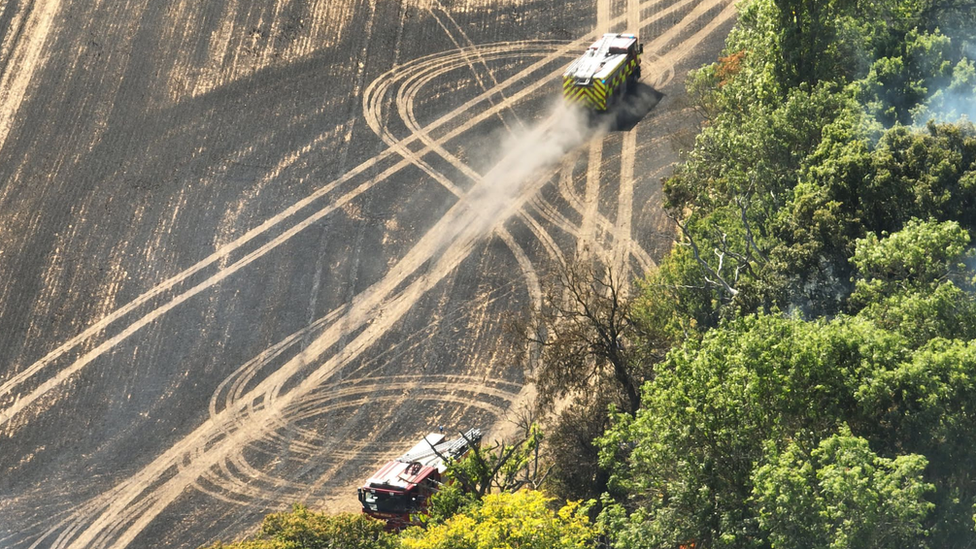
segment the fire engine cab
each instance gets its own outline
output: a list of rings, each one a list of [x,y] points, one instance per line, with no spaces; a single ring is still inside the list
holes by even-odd
[[[636,35],[608,33],[593,43],[584,54],[570,64],[563,75],[563,95],[567,103],[584,107],[599,112],[606,111],[630,89],[634,88],[641,75],[641,55],[644,50]]]
[[[483,433],[478,429],[470,429],[461,437],[449,440],[441,433],[430,433],[405,454],[387,463],[371,476],[358,491],[358,498],[362,505],[362,512],[378,519],[386,521],[388,530],[399,530],[413,523],[411,516],[424,513],[430,496],[437,491],[449,463],[462,458],[470,451],[471,445],[480,442]]]

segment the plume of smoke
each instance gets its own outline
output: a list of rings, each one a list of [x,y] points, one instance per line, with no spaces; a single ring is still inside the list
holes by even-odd
[[[950,123],[976,120],[976,104],[973,100],[976,95],[976,66],[970,61],[964,59],[954,67],[952,82],[945,88],[937,91],[931,95],[925,103],[913,113],[914,124],[921,126],[930,121],[941,123]]]
[[[483,177],[481,182],[463,199],[485,223],[492,225],[509,217],[517,206],[527,184],[548,177],[546,170],[554,166],[571,150],[594,138],[615,130],[630,129],[646,115],[661,99],[662,95],[648,85],[639,85],[633,93],[625,95],[607,114],[595,116],[591,113],[567,105],[560,101],[543,121],[533,127],[517,131],[508,135],[500,146],[502,151],[501,157]]]
[[[918,126],[923,126],[930,121],[938,123],[952,123],[976,120],[976,102],[972,101],[976,94],[976,90],[971,90],[967,93],[959,91],[938,90],[925,105],[914,114],[914,123]]]
[[[498,145],[501,150],[500,157],[474,187],[464,196],[459,205],[464,209],[455,218],[454,229],[447,236],[449,240],[465,235],[473,237],[485,235],[514,214],[524,200],[531,196],[531,191],[541,186],[549,177],[551,169],[570,151],[607,130],[605,125],[593,123],[587,113],[560,104],[552,109],[551,113],[536,125],[517,130],[508,136]]]
[[[517,212],[522,203],[533,195],[550,177],[553,169],[568,152],[612,130],[630,129],[656,105],[663,95],[642,83],[632,93],[625,96],[606,114],[597,116],[559,101],[540,122],[505,135],[496,146],[491,146],[483,152],[484,157],[492,159],[488,170],[425,238],[427,244],[431,244],[441,253],[448,247],[467,247],[490,233]]]

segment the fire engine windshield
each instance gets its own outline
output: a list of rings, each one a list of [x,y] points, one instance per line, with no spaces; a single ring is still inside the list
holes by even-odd
[[[382,491],[364,490],[360,493],[360,499],[363,505],[364,509],[374,512],[387,513],[407,513],[416,511],[414,499],[402,493],[394,493]]]

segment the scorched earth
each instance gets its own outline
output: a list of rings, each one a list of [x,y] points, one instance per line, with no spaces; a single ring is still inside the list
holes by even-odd
[[[602,261],[630,280],[653,268],[674,239],[661,205],[660,182],[677,159],[673,136],[693,132],[696,119],[683,98],[686,71],[715,58],[736,12],[731,0],[539,0],[435,0],[121,1],[9,0],[0,7],[0,546],[76,548],[189,547],[246,535],[268,513],[301,501],[326,510],[355,510],[355,486],[377,466],[438,425],[454,430],[478,425],[497,437],[525,399],[533,349],[503,324],[541,302],[541,280],[550,269],[583,258]],[[645,47],[642,83],[610,131],[593,131],[560,108],[560,74],[599,34],[637,32]]]

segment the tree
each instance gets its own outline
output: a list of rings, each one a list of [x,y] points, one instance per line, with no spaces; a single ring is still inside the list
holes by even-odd
[[[608,380],[622,396],[622,405],[629,411],[635,411],[640,403],[639,388],[644,378],[648,376],[653,364],[663,356],[651,345],[637,345],[641,335],[630,314],[630,304],[625,295],[625,284],[612,269],[580,261],[558,269],[546,287],[542,312],[538,310],[534,341],[543,347],[539,366],[533,377],[538,391],[537,404],[540,410],[550,409],[553,402],[569,395],[607,386]]]
[[[976,482],[969,463],[976,446],[976,357],[976,340],[948,340],[937,337],[920,347],[910,358],[889,369],[877,372],[864,380],[857,393],[863,415],[859,419],[860,432],[880,451],[889,454],[910,452],[923,455],[930,462],[925,479],[937,488],[931,498],[935,505],[930,523],[932,547],[967,547],[976,541],[969,517],[976,498]]]
[[[496,441],[489,447],[483,447],[467,437],[464,433],[459,433],[467,440],[470,450],[461,460],[455,460],[442,455],[432,446],[432,450],[448,464],[445,474],[447,481],[429,499],[426,515],[415,518],[427,524],[440,524],[457,514],[477,506],[486,495],[493,493],[513,492],[526,487],[536,490],[544,483],[552,467],[543,460],[541,450],[544,432],[527,414],[519,417],[518,423],[521,433],[515,440]]]
[[[931,32],[914,28],[907,31],[896,47],[879,55],[872,64],[866,77],[856,83],[858,98],[868,111],[887,125],[911,122],[913,112],[919,104],[923,104],[928,96],[950,84],[955,62],[952,58],[951,40],[936,29]]]
[[[909,289],[932,287],[948,280],[955,280],[968,284],[962,273],[967,270],[965,262],[970,239],[969,233],[954,221],[938,222],[934,220],[924,221],[914,219],[909,221],[903,229],[891,235],[883,232],[881,238],[872,232],[857,241],[852,263],[857,267],[859,274],[854,298],[867,302],[873,302],[893,293]]]
[[[291,512],[270,514],[264,518],[260,534],[254,539],[230,544],[216,543],[211,549],[393,549],[395,545],[395,538],[384,531],[385,523],[361,514],[345,513],[333,515],[311,512],[303,505],[296,504]]]
[[[789,304],[811,314],[835,314],[842,310],[853,287],[850,283],[854,266],[848,259],[854,253],[857,240],[871,233],[898,232],[913,218],[957,221],[962,229],[975,228],[976,182],[973,130],[967,125],[930,125],[923,130],[898,126],[886,131],[857,112],[849,111],[824,128],[824,140],[807,159],[791,198],[777,214],[772,231],[780,243],[770,253],[772,263],[791,281]]]
[[[517,492],[505,492],[487,495],[479,504],[450,518],[442,524],[432,526],[425,530],[416,527],[408,529],[401,535],[400,546],[404,549],[582,549],[589,546],[596,538],[599,532],[586,516],[586,509],[578,503],[569,503],[554,513],[548,506],[552,500],[533,490],[522,490]]]
[[[463,458],[457,461],[448,461],[449,465],[446,473],[449,479],[457,484],[461,492],[469,494],[475,499],[480,499],[492,492],[514,492],[524,487],[537,488],[545,481],[548,471],[541,460],[541,445],[544,437],[541,428],[536,424],[526,419],[520,426],[522,430],[521,435],[515,441],[495,441],[491,447],[483,448],[472,441],[468,441],[471,451]]]
[[[714,326],[718,319],[759,311],[793,308],[809,315],[837,314],[851,291],[849,258],[856,240],[868,232],[899,230],[910,218],[958,219],[964,228],[976,227],[976,174],[973,170],[972,135],[966,124],[930,126],[924,130],[899,126],[886,129],[880,122],[907,121],[931,108],[947,109],[946,93],[964,94],[968,106],[976,73],[964,55],[964,42],[954,42],[923,14],[970,11],[959,19],[974,20],[976,11],[966,2],[863,1],[857,0],[755,0],[745,3],[719,61],[694,73],[690,89],[707,120],[692,149],[665,184],[666,204],[681,230],[680,277],[673,282],[676,310],[693,314],[689,319],[702,328]],[[689,256],[697,263],[698,271],[687,268]]]
[[[692,341],[672,351],[655,378],[644,387],[643,407],[633,419],[622,415],[600,440],[603,463],[611,469],[611,493],[616,494],[616,504],[603,514],[607,531],[620,538],[635,539],[648,546],[676,546],[694,540],[697,547],[745,547],[762,536],[750,498],[753,467],[763,459],[766,442],[802,439],[811,445],[835,428],[839,419],[850,416],[855,408],[856,372],[875,363],[897,360],[901,341],[878,332],[865,321],[806,322],[777,315],[757,315],[734,320],[706,333],[700,342]]]
[[[778,21],[782,29],[779,35],[779,49],[782,59],[780,64],[781,78],[786,84],[815,83],[830,76],[829,67],[823,67],[829,46],[834,40],[836,30],[832,23],[836,19],[832,9],[834,3],[827,0],[774,0],[778,13]]]
[[[771,446],[765,464],[754,471],[752,497],[758,512],[760,529],[767,533],[772,549],[816,549],[829,547],[833,549],[900,549],[915,545],[928,534],[923,521],[934,506],[924,498],[935,487],[922,479],[927,460],[920,455],[905,455],[892,459],[880,457],[871,450],[867,440],[853,436],[845,425],[838,433],[823,440],[810,453],[793,441],[781,453]]]
[[[594,263],[580,261],[558,267],[545,286],[543,309],[536,312],[534,341],[542,346],[541,360],[533,376],[537,389],[536,408],[546,425],[548,443],[543,453],[546,487],[564,499],[595,498],[605,490],[607,475],[598,465],[598,451],[592,441],[607,427],[607,409],[611,404],[632,413],[640,405],[639,388],[642,382],[653,375],[654,365],[661,360],[670,343],[661,333],[642,329],[646,325],[633,316],[632,302],[627,296],[629,288],[611,269]],[[568,402],[553,414],[557,401]]]
[[[976,483],[964,457],[976,450],[973,347],[976,325],[972,272],[964,268],[969,231],[976,229],[976,132],[969,123],[901,126],[946,99],[942,88],[971,94],[976,71],[963,53],[970,43],[940,32],[927,13],[952,13],[968,23],[976,19],[971,1],[755,0],[745,3],[720,61],[695,73],[692,91],[708,123],[665,186],[668,206],[683,239],[646,284],[631,314],[646,330],[678,343],[644,386],[638,413],[618,415],[599,442],[602,462],[612,471],[601,519],[617,547],[788,547],[784,532],[808,531],[822,545],[969,547],[976,542],[972,520]],[[783,496],[798,506],[795,518],[773,506]],[[892,503],[870,516],[870,501]],[[841,488],[857,484],[865,489],[852,495]],[[900,514],[902,523],[885,528],[885,522]]]
[[[967,459],[976,448],[976,305],[968,288],[974,272],[963,264],[970,236],[957,223],[914,220],[898,233],[858,240],[854,259],[859,297],[865,305],[856,316],[808,321],[778,314],[748,316],[728,321],[673,350],[643,391],[643,406],[635,416],[621,415],[600,440],[602,462],[611,469],[610,492],[614,497],[600,517],[619,547],[674,546],[694,540],[698,547],[790,547],[787,538],[814,540],[810,546],[867,547],[929,544],[933,547],[965,547],[976,540],[970,520],[976,487]],[[845,494],[844,483],[861,483],[858,495]],[[901,512],[898,526],[885,525]],[[858,466],[856,474],[840,474]]]
[[[881,327],[900,334],[916,348],[937,337],[965,340],[976,338],[976,298],[972,291],[972,273],[964,263],[974,255],[968,248],[970,236],[958,223],[951,221],[944,222],[911,220],[902,231],[889,235],[882,233],[882,239],[872,233],[857,241],[852,263],[857,267],[856,288],[850,299],[853,310],[860,310],[860,316],[871,319]]]
[[[790,547],[785,538],[830,540],[810,547],[882,547],[895,546],[968,547],[976,538],[970,518],[976,498],[976,482],[968,462],[976,447],[976,349],[972,297],[961,306],[950,298],[960,289],[949,280],[936,285],[921,284],[884,300],[905,324],[889,327],[874,306],[855,316],[807,321],[778,314],[750,316],[727,322],[674,350],[643,390],[643,406],[635,416],[621,415],[599,441],[602,461],[611,471],[610,492],[614,497],[600,518],[613,535],[617,547],[674,546],[694,540],[697,547]],[[906,249],[916,238],[895,238],[904,257],[917,258],[920,251]],[[859,492],[845,499],[845,483],[860,483]],[[888,523],[900,512],[902,521],[893,526]],[[795,512],[801,508],[815,510],[801,516]],[[892,537],[871,537],[883,530]],[[966,339],[946,339],[955,332]],[[880,514],[864,514],[874,507]]]
[[[608,473],[599,463],[599,448],[594,442],[610,425],[608,411],[613,401],[609,395],[613,391],[597,389],[580,395],[560,411],[546,430],[547,435],[544,458],[549,465],[549,474],[544,485],[546,492],[564,500],[582,499],[586,500],[599,498],[607,489]]]
[[[817,272],[818,250],[810,246],[811,237],[798,246],[790,246],[790,239],[804,236],[804,230],[820,237],[819,225],[829,234],[837,229],[827,218],[818,225],[792,216],[806,212],[790,207],[798,175],[808,156],[817,150],[824,135],[824,122],[855,110],[852,94],[829,82],[789,90],[784,97],[738,106],[729,112],[723,111],[701,132],[695,149],[665,182],[666,205],[682,234],[675,257],[684,274],[674,283],[684,304],[714,303],[709,310],[693,310],[695,322],[704,327],[714,326],[719,318],[788,306],[788,291],[810,287],[803,278]],[[714,93],[724,96],[729,93],[740,103],[756,94],[749,79],[739,76]],[[699,272],[686,268],[688,256],[693,260]],[[744,59],[763,56],[757,52],[749,52]],[[795,260],[808,260],[794,269]],[[838,257],[846,261],[847,253]]]

